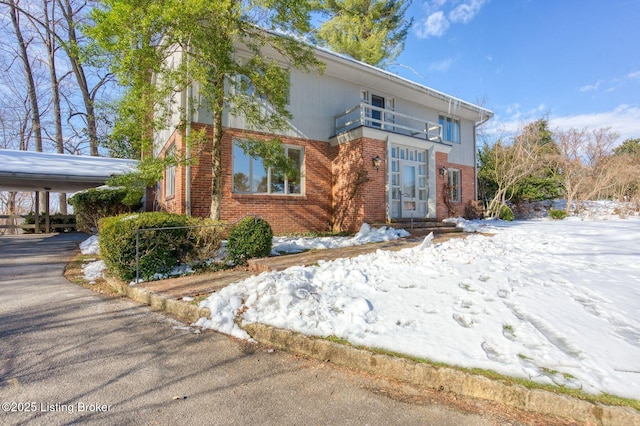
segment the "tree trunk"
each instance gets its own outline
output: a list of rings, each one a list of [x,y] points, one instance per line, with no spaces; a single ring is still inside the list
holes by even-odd
[[[86,116],[87,133],[89,138],[90,151],[90,155],[94,156],[98,156],[98,146],[97,127],[95,113],[94,101],[93,97],[96,91],[90,91],[85,72],[79,57],[75,18],[73,8],[69,0],[64,0],[64,4],[59,0],[57,1],[62,11],[67,24],[68,32],[69,48],[67,48],[67,53],[80,90],[85,108]],[[102,85],[101,81],[98,86]]]
[[[50,20],[49,15],[48,4],[49,0],[43,0],[43,15],[46,32],[42,37],[47,49],[49,72],[52,97],[53,111],[55,131],[56,151],[60,154],[64,154],[64,142],[62,124],[59,83],[56,68],[56,60],[55,56],[57,48],[54,35],[56,22],[54,17],[55,13],[55,6],[51,10],[52,18]],[[65,193],[59,193],[59,211],[63,214],[67,214],[67,202]]]
[[[36,88],[32,70],[27,51],[27,45],[22,34],[19,22],[18,9],[14,0],[9,1],[10,11],[10,15],[17,40],[19,53],[23,66],[31,110],[31,117],[32,127],[35,139],[35,150],[42,153],[42,132],[40,120],[40,115]]]
[[[7,213],[9,217],[6,222],[7,225],[12,226],[16,226],[16,221],[14,216],[16,213],[16,200],[17,192],[8,192],[7,209]],[[7,228],[7,234],[12,235],[18,233],[16,228]]]
[[[32,128],[35,139],[35,150],[41,153],[43,149],[42,132],[37,94],[32,68],[29,59],[27,48],[27,43],[24,39],[19,22],[18,8],[14,0],[9,1],[10,10],[10,14],[18,45],[18,50],[23,66],[31,110],[31,118]],[[44,205],[45,194],[40,192],[40,203]]]
[[[223,99],[216,100],[218,109],[214,113],[213,136],[211,154],[212,176],[211,208],[210,213],[211,220],[220,220],[221,215],[222,193],[222,138],[223,134],[222,121],[222,113]]]

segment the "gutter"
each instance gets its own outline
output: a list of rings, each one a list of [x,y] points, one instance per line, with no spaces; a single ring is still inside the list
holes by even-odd
[[[477,152],[477,128],[488,121],[488,120],[492,118],[492,114],[483,119],[481,114],[479,122],[474,123],[473,130],[474,152],[474,177],[475,181],[474,190],[474,198],[477,202],[478,198],[478,175]]]

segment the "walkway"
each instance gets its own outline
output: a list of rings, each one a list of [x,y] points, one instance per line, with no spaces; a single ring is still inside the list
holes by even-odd
[[[326,261],[349,257],[354,257],[376,251],[380,249],[387,250],[399,250],[416,246],[423,238],[411,238],[342,248],[323,250],[311,250],[303,253],[264,258],[251,260],[246,268],[238,268],[230,270],[141,283],[136,286],[168,297],[178,299],[185,297],[195,297],[215,292],[228,285],[245,279],[260,272],[285,269],[289,267],[299,265],[306,266],[315,264],[321,261]],[[469,234],[455,233],[436,235],[434,242],[446,241],[451,238],[462,238]]]

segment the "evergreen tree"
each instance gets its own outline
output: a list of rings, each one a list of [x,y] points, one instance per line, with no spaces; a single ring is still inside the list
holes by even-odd
[[[636,158],[636,159],[640,159],[640,138],[631,138],[626,140],[620,145],[614,149],[614,154],[619,156],[620,155],[629,155]]]
[[[320,44],[325,45],[334,51],[348,55],[357,60],[376,66],[386,67],[402,52],[408,31],[413,22],[413,18],[407,21],[404,16],[412,1],[401,0],[319,0],[321,11],[329,17],[319,28],[316,35]]]

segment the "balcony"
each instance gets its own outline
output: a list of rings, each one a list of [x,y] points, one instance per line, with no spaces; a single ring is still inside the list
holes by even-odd
[[[442,142],[442,128],[439,124],[430,122],[425,120],[370,105],[366,103],[361,103],[346,111],[336,116],[335,119],[335,134],[338,135],[349,131],[355,128],[362,126],[379,129],[395,133],[409,136],[433,142]]]

